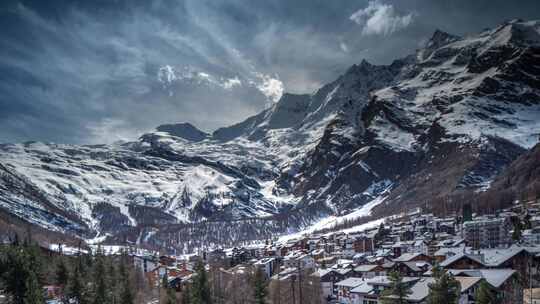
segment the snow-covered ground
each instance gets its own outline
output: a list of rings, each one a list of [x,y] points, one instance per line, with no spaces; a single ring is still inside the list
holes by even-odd
[[[345,215],[339,216],[329,216],[322,219],[307,228],[295,233],[284,235],[278,238],[278,242],[281,243],[296,239],[312,234],[317,231],[331,228],[335,226],[346,222],[352,220],[368,216],[371,214],[371,210],[376,206],[384,202],[385,198],[383,195],[374,199],[360,208]],[[357,226],[340,230],[347,233],[362,231],[377,227],[386,220],[382,217],[381,219],[373,220]]]

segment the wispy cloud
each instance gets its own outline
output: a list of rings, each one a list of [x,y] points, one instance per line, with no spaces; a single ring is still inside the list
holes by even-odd
[[[254,70],[248,75],[248,79],[238,75],[231,77],[221,77],[211,74],[210,72],[198,70],[197,68],[190,66],[186,66],[182,68],[176,68],[169,65],[166,65],[159,68],[157,76],[158,81],[163,84],[164,88],[168,88],[172,86],[177,82],[188,82],[193,84],[211,86],[209,87],[220,88],[227,90],[239,89],[247,87],[255,88],[271,102],[277,102],[282,96],[284,89],[284,85],[279,79],[279,75],[271,76]],[[169,91],[171,96],[174,95],[174,91]]]
[[[70,1],[10,0],[0,2],[0,142],[38,140],[73,143],[108,142],[120,139],[133,139],[163,123],[189,122],[207,131],[238,122],[262,110],[280,97],[283,92],[310,93],[336,78],[351,65],[364,58],[376,64],[384,64],[415,51],[420,40],[431,35],[435,27],[459,34],[474,31],[497,24],[508,15],[531,19],[540,19],[540,3],[536,0],[522,0],[519,6],[504,0],[405,1],[393,0],[371,0],[360,11],[356,1],[319,1],[315,10],[312,0],[250,1],[246,0]],[[481,16],[475,13],[484,7],[493,8]]]
[[[347,44],[344,42],[342,40],[339,44],[340,49],[344,52],[347,53],[349,52],[349,48]]]
[[[277,75],[273,77],[272,76],[259,73],[255,73],[258,79],[254,82],[253,82],[258,89],[268,98],[274,102],[276,102],[280,99],[283,94],[284,90],[284,85],[279,79]]]
[[[360,9],[351,15],[349,19],[362,26],[362,35],[389,35],[410,25],[413,20],[413,14],[411,13],[401,15],[397,12],[392,4],[385,4],[378,0],[374,0],[369,2],[367,7]]]

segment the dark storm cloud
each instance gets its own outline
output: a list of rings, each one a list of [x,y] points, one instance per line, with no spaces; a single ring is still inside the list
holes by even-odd
[[[456,34],[475,32],[513,18],[540,19],[539,1],[520,1],[518,5],[509,1],[434,1],[430,0],[394,1],[241,1],[237,0],[221,1],[69,1],[5,1],[0,4],[0,142],[34,140],[76,143],[89,142],[110,142],[120,139],[132,139],[162,123],[189,121],[207,131],[238,121],[261,110],[278,97],[282,90],[297,92],[310,92],[336,77],[348,67],[364,58],[374,63],[385,64],[411,53],[438,28]]]

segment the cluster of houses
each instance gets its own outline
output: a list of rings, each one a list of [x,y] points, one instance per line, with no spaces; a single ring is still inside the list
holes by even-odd
[[[281,282],[286,286],[293,286],[303,280],[316,284],[321,303],[366,304],[380,304],[385,290],[389,288],[391,282],[389,276],[391,272],[399,272],[411,292],[406,299],[410,303],[426,303],[430,287],[434,280],[432,270],[435,264],[449,272],[460,284],[459,304],[475,303],[476,292],[483,281],[487,283],[496,294],[499,303],[540,303],[540,210],[533,204],[526,207],[516,206],[492,216],[478,216],[465,222],[457,216],[443,218],[418,212],[410,213],[399,219],[383,222],[377,227],[362,231],[347,230],[325,233],[312,233],[285,240],[269,240],[248,246],[223,249],[204,250],[192,255],[178,256],[144,252],[132,252],[131,256],[136,267],[142,271],[152,286],[160,287],[165,282],[179,292],[192,280],[196,261],[203,261],[208,269],[217,271],[220,281],[229,282],[228,288],[239,289],[242,284],[235,281],[239,274],[251,272],[258,267],[271,282]],[[528,227],[517,235],[514,231],[515,218],[528,220]],[[300,303],[295,293],[301,293],[299,284],[290,295],[294,304]],[[211,279],[216,277],[211,272]]]
[[[461,286],[459,303],[475,303],[476,292],[482,282],[486,282],[495,291],[500,303],[520,303],[525,300],[528,304],[540,283],[540,219],[534,206],[527,209],[527,220],[531,222],[532,228],[523,230],[519,241],[513,240],[512,217],[522,217],[523,211],[508,209],[495,216],[482,216],[466,222],[460,221],[455,217],[440,218],[430,214],[410,214],[405,220],[388,222],[370,230],[346,233],[342,231],[322,234],[312,234],[281,242],[276,241],[247,247],[206,251],[175,264],[160,263],[151,266],[155,280],[169,271],[168,278],[178,283],[190,279],[192,259],[202,259],[209,265],[218,265],[222,271],[233,271],[247,267],[256,267],[261,269],[271,281],[298,281],[300,276],[319,284],[321,303],[368,304],[380,303],[383,291],[390,286],[389,272],[399,272],[412,292],[407,299],[409,303],[426,303],[429,292],[429,286],[433,283],[432,268],[436,264],[452,274]]]

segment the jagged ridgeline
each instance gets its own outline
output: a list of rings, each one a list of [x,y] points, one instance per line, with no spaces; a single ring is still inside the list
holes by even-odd
[[[418,52],[387,65],[373,65],[365,61],[351,67],[340,77],[311,94],[284,94],[280,100],[264,111],[239,123],[208,134],[187,123],[160,125],[155,132],[142,135],[138,141],[109,145],[68,145],[33,142],[0,145],[0,207],[7,215],[51,231],[88,238],[102,236],[114,241],[125,241],[183,249],[216,244],[231,244],[270,237],[300,229],[326,216],[356,212],[360,215],[370,212],[382,216],[420,206],[435,209],[450,196],[474,201],[476,194],[489,193],[509,182],[515,191],[497,200],[497,206],[510,202],[523,184],[534,197],[534,183],[516,179],[512,173],[520,166],[512,163],[538,143],[540,133],[540,22],[510,21],[490,30],[466,37],[458,37],[439,31]]]

